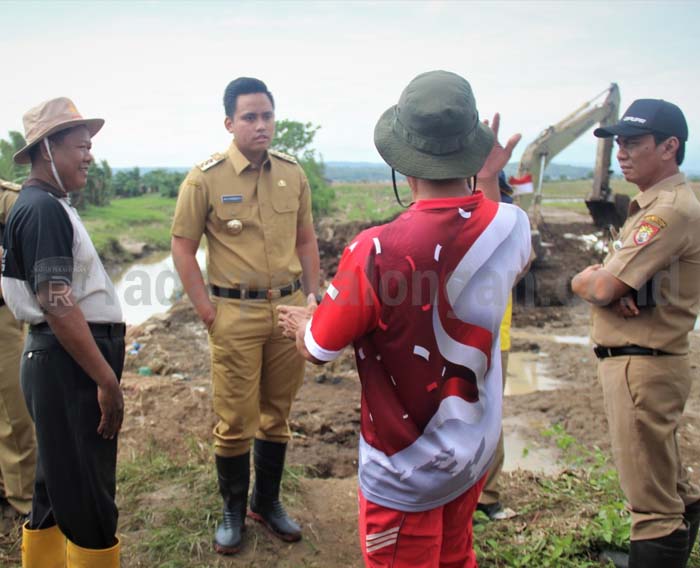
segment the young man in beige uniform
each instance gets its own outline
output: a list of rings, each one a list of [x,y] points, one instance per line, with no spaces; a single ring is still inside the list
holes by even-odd
[[[220,489],[224,501],[223,520],[216,532],[213,546],[220,554],[232,554],[240,550],[249,482],[250,444],[254,438],[255,484],[250,503],[250,516],[266,525],[277,537],[290,542],[301,539],[300,527],[288,517],[278,497],[289,435],[288,417],[293,400],[303,381],[304,361],[295,348],[294,342],[284,337],[277,325],[275,306],[315,304],[319,285],[319,252],[312,222],[310,189],[303,171],[293,158],[268,149],[274,134],[274,99],[262,81],[240,77],[229,84],[224,94],[225,126],[235,137],[226,153],[217,153],[193,169],[181,186],[172,229],[172,249],[176,268],[193,305],[210,334],[214,409],[220,420],[214,429],[216,462]],[[207,267],[211,298],[195,258],[202,234],[208,238]]]
[[[26,407],[19,380],[20,361],[24,342],[23,324],[15,319],[6,304],[0,287],[0,485],[3,498],[3,520],[17,519],[30,513],[35,473],[36,459],[36,446],[33,423]],[[2,235],[10,210],[19,196],[20,186],[0,179],[0,254],[2,250]],[[4,532],[10,527],[3,523],[0,531]]]
[[[688,131],[684,115],[677,106],[663,100],[643,99],[634,102],[616,125],[595,130],[596,137],[615,137],[619,147],[617,157],[626,180],[637,185],[640,192],[631,202],[628,217],[603,264],[590,266],[574,277],[571,285],[575,293],[592,304],[592,336],[599,362],[598,374],[603,390],[615,462],[632,515],[630,568],[684,568],[697,535],[700,518],[700,489],[690,481],[680,458],[676,435],[691,385],[688,357],[688,333],[693,329],[700,304],[700,205],[678,167],[682,163]]]

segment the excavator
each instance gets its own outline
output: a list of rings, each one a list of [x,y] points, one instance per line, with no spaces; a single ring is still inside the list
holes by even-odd
[[[525,149],[520,162],[517,175],[509,180],[516,190],[516,202],[529,213],[533,228],[539,227],[542,222],[541,211],[543,175],[546,167],[554,157],[597,123],[604,126],[616,123],[618,119],[620,103],[620,95],[618,85],[613,82],[610,87],[582,105],[559,122],[547,128]],[[609,184],[611,172],[610,168],[613,143],[613,138],[601,138],[598,142],[592,189],[586,201],[587,206],[596,226],[606,228],[612,225],[618,229],[624,222],[629,204],[629,197],[621,194],[613,194]],[[533,234],[533,243],[537,249],[537,238]]]

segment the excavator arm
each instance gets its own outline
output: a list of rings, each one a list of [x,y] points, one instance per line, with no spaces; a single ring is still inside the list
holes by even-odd
[[[598,122],[602,127],[617,122],[620,104],[619,88],[616,83],[612,83],[609,88],[585,103],[558,123],[545,129],[525,150],[520,161],[517,178],[522,179],[531,176],[534,193],[526,193],[518,196],[518,201],[523,208],[528,210],[535,226],[541,223],[540,209],[542,197],[542,184],[544,171],[553,158]],[[607,202],[614,208],[609,183],[613,139],[607,138],[598,141],[593,187],[587,203],[594,202]],[[595,102],[605,95],[604,100],[599,103]],[[596,215],[589,205],[597,225]]]

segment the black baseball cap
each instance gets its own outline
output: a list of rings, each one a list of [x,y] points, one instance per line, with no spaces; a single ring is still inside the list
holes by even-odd
[[[632,137],[651,133],[677,137],[681,141],[686,141],[688,137],[688,127],[684,116],[680,108],[674,104],[660,99],[638,99],[631,104],[617,124],[598,128],[594,132],[594,136],[601,138],[620,136]]]

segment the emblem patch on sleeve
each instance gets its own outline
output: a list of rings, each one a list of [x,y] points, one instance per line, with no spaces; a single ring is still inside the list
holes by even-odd
[[[643,245],[647,243],[659,232],[660,228],[648,222],[644,221],[639,227],[634,235],[634,241],[636,245]]]

